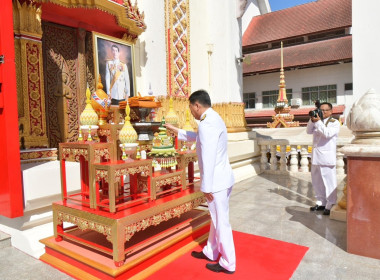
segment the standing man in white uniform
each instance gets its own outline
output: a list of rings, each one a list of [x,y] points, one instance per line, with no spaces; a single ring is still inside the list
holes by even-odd
[[[217,261],[220,254],[219,262],[214,264],[210,263],[206,264],[206,267],[213,272],[223,272],[229,274],[235,273],[236,263],[235,250],[231,226],[229,222],[229,200],[234,182],[234,178],[227,153],[227,130],[225,124],[219,114],[211,108],[211,101],[207,92],[203,90],[198,90],[189,97],[189,107],[192,114],[196,120],[200,120],[197,133],[179,129],[169,124],[166,124],[167,129],[177,134],[179,140],[188,141],[196,141],[196,149],[201,180],[201,190],[204,194],[207,200],[212,221],[207,244],[201,252],[192,251],[191,255],[196,258],[212,261]]]
[[[318,115],[315,117],[311,117],[307,126],[307,134],[313,134],[312,162],[311,171],[312,183],[318,204],[310,208],[310,211],[324,211],[322,215],[330,215],[330,211],[333,205],[336,204],[337,196],[336,187],[337,189],[336,168],[336,141],[340,128],[340,123],[336,119],[332,118],[332,104],[325,102],[320,105],[320,109],[323,114],[323,119],[322,121]]]
[[[119,56],[120,56],[119,49],[118,45],[112,45],[111,50],[112,50],[113,58],[112,60],[107,61],[106,66],[106,81],[107,93],[111,99],[111,105],[118,105],[120,101],[125,100],[130,94],[130,82],[128,68],[126,64],[120,61]]]

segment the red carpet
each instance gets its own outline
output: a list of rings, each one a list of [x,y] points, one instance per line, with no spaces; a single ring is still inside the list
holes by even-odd
[[[264,279],[277,280],[290,278],[307,251],[308,247],[301,246],[294,244],[267,238],[234,231],[234,238],[237,261],[237,266],[235,274],[216,273],[212,272],[205,268],[207,260],[199,260],[192,257],[189,252],[174,261],[146,279],[157,280],[161,279],[164,280],[179,279],[183,280],[220,279],[247,279],[251,280],[260,279]],[[200,251],[203,246],[197,246],[194,250]]]

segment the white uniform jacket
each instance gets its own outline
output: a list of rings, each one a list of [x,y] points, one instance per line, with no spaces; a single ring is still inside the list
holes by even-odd
[[[130,84],[129,73],[127,65],[123,63],[118,60],[110,60],[112,61],[107,61],[106,66],[106,74],[105,76],[106,80],[107,94],[111,96],[112,99],[125,100],[127,96],[130,96]]]
[[[187,131],[180,129],[178,135],[178,139],[184,141],[196,141],[196,149],[201,178],[201,191],[207,193],[213,193],[227,189],[233,186],[234,182],[234,178],[231,166],[230,165],[227,150],[227,130],[225,124],[219,114],[209,107],[202,115],[199,124],[197,133]]]
[[[336,165],[336,141],[340,128],[340,122],[335,119],[331,118],[322,120],[313,123],[310,119],[307,125],[307,134],[313,134],[312,162],[313,165]]]

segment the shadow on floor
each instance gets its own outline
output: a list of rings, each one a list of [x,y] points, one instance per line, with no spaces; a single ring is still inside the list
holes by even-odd
[[[347,250],[346,239],[346,223],[334,220],[331,220],[328,216],[324,216],[321,212],[310,212],[308,208],[301,207],[297,206],[289,206],[284,209],[292,216],[289,221],[299,222],[305,226],[338,247],[345,251]]]

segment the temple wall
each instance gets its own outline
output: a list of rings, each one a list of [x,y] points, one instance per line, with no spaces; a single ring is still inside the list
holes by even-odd
[[[236,5],[235,1],[222,1],[209,0],[207,1],[190,1],[191,43],[191,61],[192,91],[202,88],[208,90],[213,103],[222,102],[237,102],[242,101],[242,82],[241,78],[242,68],[236,61],[236,58],[241,57],[241,20],[236,19]]]
[[[141,95],[148,95],[149,85],[150,84],[154,95],[158,96],[167,94],[167,89],[166,76],[167,66],[166,62],[167,56],[166,52],[165,29],[165,1],[138,0],[139,10],[145,12],[145,22],[148,28],[139,37],[136,43],[135,48],[136,75],[137,91],[141,93]]]
[[[345,115],[347,115],[351,106],[354,101],[354,98],[351,91],[345,91],[344,86],[347,83],[353,83],[352,72],[352,63],[346,63],[344,64],[339,64],[327,66],[295,70],[291,71],[285,71],[286,89],[292,89],[293,93],[292,98],[302,98],[302,87],[336,84],[337,86],[337,105],[344,104],[346,105]],[[277,90],[279,82],[279,72],[275,73],[266,74],[244,77],[244,87],[243,92],[246,93],[256,92],[256,109],[262,109],[262,91],[273,90]]]
[[[374,33],[372,27],[380,26],[380,19],[378,15],[380,11],[380,1],[372,1],[369,3],[363,3],[363,1],[357,0],[352,0],[352,8],[353,14],[352,14],[353,54],[353,84],[354,100],[359,99],[370,88],[374,88],[376,92],[380,92],[380,70],[378,66],[378,61],[380,61],[379,42],[379,38]]]
[[[260,15],[260,11],[259,7],[258,2],[257,0],[248,0],[247,3],[245,12],[243,16],[242,17],[242,34],[244,34],[252,19],[252,17],[259,15]]]
[[[190,54],[191,92],[201,88],[209,91],[213,103],[224,102],[242,102],[242,82],[241,78],[242,68],[240,64],[236,62],[236,58],[241,57],[241,19],[236,19],[236,1],[224,1],[222,6],[220,1],[212,0],[205,1],[189,1],[190,15]],[[165,95],[168,91],[166,82],[167,76],[167,69],[166,60],[168,55],[165,37],[165,1],[159,1],[139,0],[139,9],[145,13],[146,31],[141,34],[136,44],[136,54],[135,52],[137,90],[143,95],[148,95],[149,82],[154,95]]]

